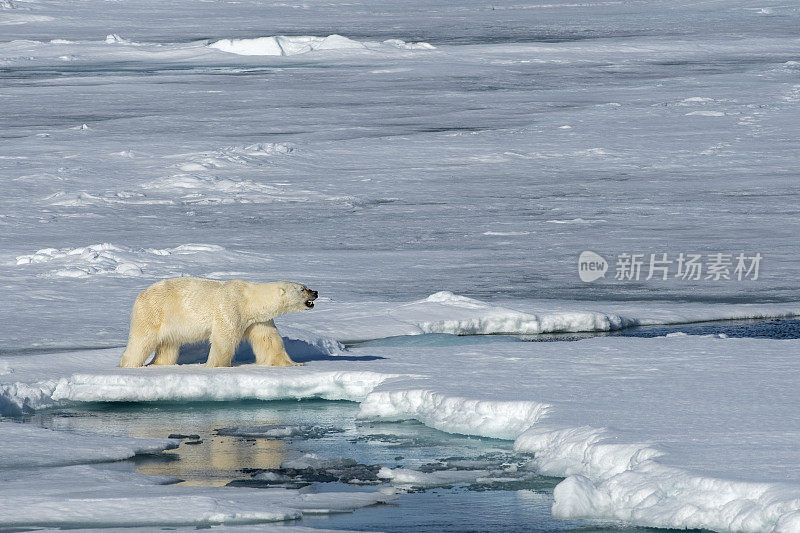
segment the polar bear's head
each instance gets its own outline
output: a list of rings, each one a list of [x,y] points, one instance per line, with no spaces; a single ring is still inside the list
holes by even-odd
[[[314,300],[318,298],[318,293],[299,283],[285,281],[266,283],[251,283],[241,280],[233,280],[225,283],[242,287],[243,304],[242,311],[248,320],[263,321],[270,320],[278,316],[310,309],[314,307]]]
[[[279,282],[277,285],[280,302],[280,306],[284,314],[298,312],[309,309],[314,308],[314,300],[318,298],[318,293],[301,284],[292,282]]]

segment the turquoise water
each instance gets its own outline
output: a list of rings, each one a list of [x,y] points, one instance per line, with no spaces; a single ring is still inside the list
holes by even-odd
[[[170,475],[181,479],[184,484],[200,486],[282,486],[317,491],[369,491],[389,485],[373,477],[380,466],[409,468],[426,472],[455,468],[461,470],[477,468],[506,471],[501,481],[482,481],[431,488],[409,486],[396,502],[344,514],[307,516],[298,524],[312,527],[372,531],[418,531],[422,532],[519,531],[643,532],[648,530],[601,527],[582,521],[563,521],[550,518],[553,487],[561,480],[540,476],[527,466],[531,456],[513,453],[511,441],[452,435],[412,422],[388,423],[360,422],[355,419],[359,405],[349,402],[313,401],[188,404],[99,404],[36,413],[29,421],[50,428],[140,436],[165,437],[178,434],[186,436],[178,448],[157,456],[139,457],[122,465],[147,475]],[[318,468],[296,469],[281,467],[282,462],[301,458],[310,453],[330,464]],[[255,479],[256,474],[270,472],[282,481],[266,484]],[[282,433],[294,433],[288,436],[268,436]],[[107,467],[120,468],[119,463]]]

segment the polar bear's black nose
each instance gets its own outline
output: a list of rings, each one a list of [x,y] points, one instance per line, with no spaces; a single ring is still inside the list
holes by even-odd
[[[311,296],[316,299],[318,296],[318,292],[316,291],[310,291]]]

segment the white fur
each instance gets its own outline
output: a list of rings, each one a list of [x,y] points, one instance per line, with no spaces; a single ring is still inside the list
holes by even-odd
[[[273,321],[274,317],[307,309],[305,302],[313,298],[310,290],[302,284],[290,282],[254,283],[241,280],[221,281],[199,278],[184,277],[163,280],[155,283],[139,294],[132,308],[129,341],[120,363],[121,367],[141,367],[155,349],[154,365],[177,364],[179,349],[182,344],[210,340],[211,348],[206,366],[213,367],[230,366],[236,347],[243,338],[251,343],[257,364],[269,366],[298,366],[288,355]]]

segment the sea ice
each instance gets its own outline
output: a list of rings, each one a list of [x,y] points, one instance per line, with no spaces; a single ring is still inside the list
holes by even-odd
[[[132,438],[92,434],[83,434],[43,429],[32,425],[7,422],[0,422],[0,438],[4,444],[0,455],[0,469],[69,465],[122,460],[131,458],[138,454],[150,454],[177,447],[177,441],[166,439],[156,439]]]

